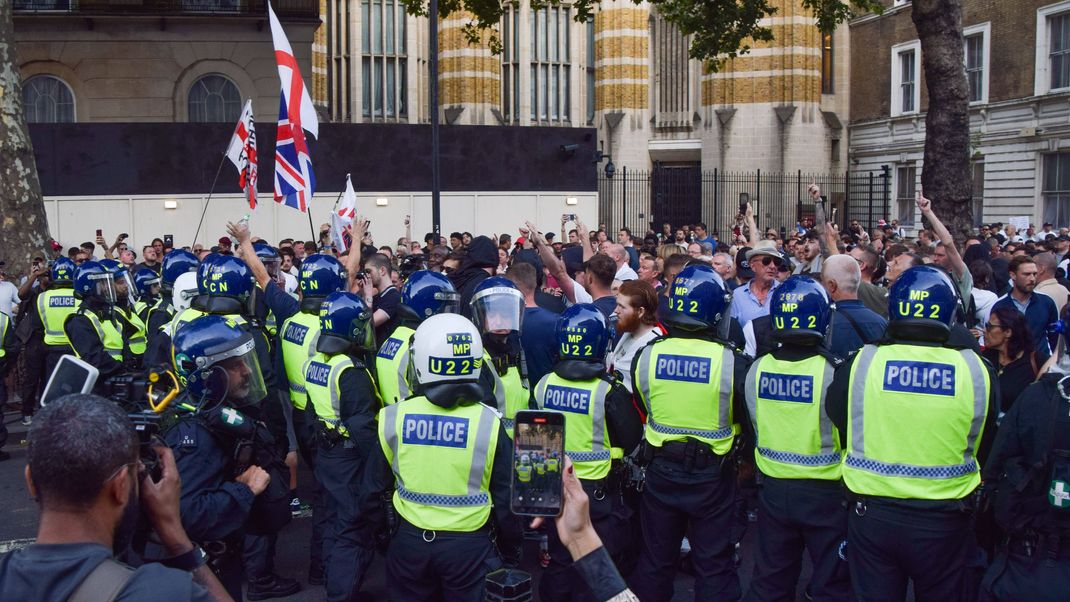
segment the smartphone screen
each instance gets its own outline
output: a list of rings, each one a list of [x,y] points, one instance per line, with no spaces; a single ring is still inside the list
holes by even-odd
[[[539,516],[556,516],[561,512],[564,462],[564,414],[550,411],[521,411],[516,414],[511,499],[511,509],[516,515]]]
[[[167,233],[164,237],[164,246],[167,247],[173,247],[173,235]]]

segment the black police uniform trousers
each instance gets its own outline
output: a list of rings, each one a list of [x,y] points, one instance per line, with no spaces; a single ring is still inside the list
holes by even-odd
[[[847,520],[846,504],[842,482],[807,479],[781,479],[765,476],[759,488],[758,547],[753,577],[746,600],[755,602],[795,600],[804,549],[810,553],[813,571],[807,590],[810,599],[816,602],[853,600],[847,563],[840,555],[846,540]]]
[[[390,585],[390,599],[402,602],[440,600],[455,602],[479,602],[483,600],[486,574],[503,566],[493,546],[488,525],[473,532],[425,531],[399,518],[399,526],[389,545],[387,556],[387,581]]]
[[[316,475],[317,449],[314,427],[318,422],[311,402],[307,402],[304,410],[294,407],[292,415],[294,429],[299,451],[306,464],[314,473],[313,488],[308,500],[312,510],[312,528],[310,546],[310,572],[318,572],[324,569],[327,555],[327,544],[325,536],[328,526],[327,495]],[[283,401],[290,403],[288,397]]]
[[[354,600],[374,556],[374,550],[362,547],[357,527],[358,499],[362,470],[364,463],[358,448],[346,437],[333,445],[321,442],[316,460],[315,476],[325,493],[327,530],[324,535],[326,544],[325,570],[327,600],[332,601]]]
[[[1064,538],[1058,544],[1058,550],[1052,551],[1035,545],[1027,547],[1021,539],[1012,538],[1007,544],[1001,547],[984,577],[980,601],[985,602],[1016,602],[1020,601],[1039,602],[1060,602],[1070,599],[1070,541]]]
[[[33,414],[52,370],[62,353],[56,355],[56,359],[50,363],[50,346],[44,344],[43,340],[35,338],[29,341],[20,355],[21,364],[20,383],[20,395],[22,399],[21,412],[23,416],[29,416]]]
[[[945,602],[976,600],[984,564],[983,553],[976,542],[971,523],[971,514],[962,503],[961,510],[952,509],[953,503],[931,508],[910,505],[915,501],[866,498],[858,500],[850,505],[848,513],[848,562],[852,586],[858,599],[865,601],[903,601],[906,595],[908,580],[913,582],[915,600]]]
[[[632,512],[624,504],[618,487],[610,487],[603,481],[580,480],[589,500],[589,512],[593,526],[614,563],[620,566],[621,556],[628,544],[628,524]],[[553,524],[548,524],[548,551],[550,555],[550,564],[546,568],[539,583],[539,597],[543,602],[584,601],[597,602],[583,578],[573,567],[573,563],[568,550],[560,540]]]
[[[732,537],[736,487],[734,471],[715,462],[703,468],[694,468],[660,454],[654,457],[647,469],[640,515],[644,542],[638,565],[632,579],[632,590],[643,602],[667,602],[673,597],[673,585],[682,539],[686,534],[691,544],[690,558],[695,569],[695,600],[738,600],[741,594],[739,581],[732,558],[734,546]]]

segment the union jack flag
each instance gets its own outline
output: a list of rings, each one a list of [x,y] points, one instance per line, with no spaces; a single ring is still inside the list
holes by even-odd
[[[318,118],[300,73],[299,67],[287,38],[269,3],[269,18],[281,86],[280,107],[275,157],[274,200],[306,213],[315,190],[315,178],[304,132],[308,131],[314,138],[318,136]]]

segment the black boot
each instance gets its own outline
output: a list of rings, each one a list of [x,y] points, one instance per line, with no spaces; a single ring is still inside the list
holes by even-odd
[[[282,577],[277,575],[272,574],[260,579],[251,581],[247,585],[246,597],[248,600],[255,601],[290,596],[300,591],[300,585],[296,580]]]

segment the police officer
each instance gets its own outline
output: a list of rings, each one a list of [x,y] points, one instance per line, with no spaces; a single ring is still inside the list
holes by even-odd
[[[13,324],[9,315],[0,311],[0,378],[6,378],[12,364],[17,347],[17,341],[15,337]],[[0,420],[0,449],[4,446],[8,437],[8,433],[5,421]],[[10,453],[0,450],[0,462],[10,458]]]
[[[523,294],[511,281],[503,277],[493,276],[480,283],[476,288],[471,302],[473,321],[481,331],[485,352],[483,377],[488,379],[493,398],[507,432],[512,436],[516,412],[529,408],[531,396],[526,378],[526,369],[523,364],[520,342],[520,334],[525,307]]]
[[[64,327],[67,317],[77,311],[77,300],[74,293],[73,284],[76,267],[72,260],[62,257],[54,261],[51,271],[51,282],[48,289],[38,295],[35,306],[37,315],[42,325],[46,357],[45,362],[45,371],[49,376],[62,355],[71,353],[71,348]]]
[[[116,291],[115,316],[124,322],[124,332],[129,333],[128,345],[136,360],[136,367],[140,367],[142,358],[146,352],[147,340],[145,325],[135,313],[134,309],[136,300],[134,283],[130,273],[122,263],[112,259],[103,259],[99,262],[113,275]]]
[[[327,493],[328,523],[326,569],[327,600],[354,600],[374,554],[361,546],[357,526],[357,500],[354,494],[359,487],[362,470],[377,442],[375,419],[381,403],[365,359],[375,350],[371,312],[359,296],[346,292],[336,292],[328,296],[321,305],[317,353],[306,363],[305,382],[308,398],[317,419],[318,452],[316,457],[315,476]]]
[[[846,515],[840,468],[843,455],[839,434],[825,412],[825,395],[840,360],[831,356],[823,344],[830,325],[830,303],[823,286],[810,277],[801,275],[791,277],[773,291],[770,306],[773,339],[780,346],[752,363],[746,379],[746,400],[756,439],[754,458],[762,477],[759,493],[758,549],[748,599],[758,601],[794,600],[804,548],[809,551],[814,567],[807,591],[811,600],[852,600],[847,565],[839,556],[846,534]]]
[[[479,330],[461,315],[443,314],[430,317],[414,331],[411,353],[416,390],[413,396],[384,408],[378,415],[379,445],[373,450],[360,496],[361,541],[372,542],[376,525],[373,518],[382,494],[397,483],[391,503],[400,520],[387,552],[387,580],[392,600],[432,600],[481,601],[485,575],[502,564],[494,553],[491,526],[494,520],[497,528],[496,543],[507,564],[519,563],[521,538],[519,523],[509,510],[512,446],[496,412],[479,402],[484,396],[479,381],[483,352]]]
[[[175,307],[173,303],[176,282],[183,274],[196,271],[199,263],[198,258],[190,252],[180,249],[176,249],[167,254],[163,259],[160,277],[160,299],[147,310],[145,319],[148,349],[152,349],[155,342],[155,336],[173,319],[175,312]]]
[[[411,392],[409,369],[409,344],[416,327],[427,318],[442,313],[459,313],[459,297],[451,281],[442,274],[425,269],[413,273],[402,288],[398,325],[386,340],[381,342],[375,363],[380,397],[387,406],[408,397]]]
[[[164,440],[173,451],[183,484],[180,511],[188,535],[210,554],[215,571],[233,598],[241,599],[242,554],[246,532],[261,534],[277,532],[290,518],[288,487],[270,436],[257,417],[267,390],[259,367],[254,336],[231,316],[207,315],[192,319],[175,334],[173,353],[175,370],[185,388],[173,405],[182,409],[173,424],[163,433]],[[291,595],[299,590],[298,582],[271,575],[250,577],[248,599],[255,600]]]
[[[99,262],[85,261],[76,270],[74,280],[74,293],[79,302],[78,310],[67,317],[63,325],[65,333],[76,356],[94,366],[99,372],[96,391],[104,391],[104,382],[107,378],[118,375],[125,369],[134,369],[138,363],[129,343],[136,333],[133,326],[119,314],[115,307],[117,295],[114,275]]]
[[[1006,534],[983,581],[982,600],[1051,602],[1066,599],[1066,592],[1070,591],[1070,378],[1070,357],[1066,353],[1070,325],[1065,317],[1056,326],[1061,332],[1062,347],[1057,362],[1041,377],[1023,391],[1001,421],[991,454],[984,467],[983,478],[997,523]]]
[[[630,512],[623,504],[619,479],[614,472],[615,464],[633,451],[642,438],[642,419],[626,388],[607,370],[605,360],[611,336],[604,314],[593,304],[576,304],[566,310],[558,320],[556,328],[559,362],[537,384],[533,399],[540,409],[562,412],[565,416],[565,452],[572,459],[576,476],[591,499],[591,521],[612,557],[620,563],[627,544],[625,538]],[[550,563],[540,583],[540,597],[544,600],[588,599],[590,595],[584,586],[555,530],[550,529],[549,538]],[[534,466],[538,480],[545,479],[546,467],[544,457],[540,456]]]
[[[730,296],[711,267],[698,265],[685,267],[674,281],[666,317],[669,335],[649,343],[633,359],[633,388],[647,411],[644,456],[649,462],[640,505],[643,545],[632,591],[642,600],[659,601],[671,599],[675,569],[683,536],[688,534],[695,577],[695,599],[739,599],[741,587],[733,565],[733,514],[736,486],[731,453],[737,437],[736,419],[745,417],[744,385],[749,360],[724,341]]]
[[[160,302],[161,296],[160,276],[152,269],[142,267],[135,272],[133,279],[136,292],[136,300],[133,307],[134,314],[147,325],[148,310]]]
[[[258,241],[253,244],[256,256],[264,266],[268,274],[276,284],[281,284],[279,280],[279,270],[280,258],[277,250],[265,241]],[[262,324],[266,333],[272,339],[277,335],[278,321],[273,311],[267,305],[263,297],[263,285],[257,282],[258,287],[254,309],[255,314]]]
[[[849,566],[852,585],[857,597],[868,600],[903,599],[910,579],[917,599],[975,599],[979,580],[978,551],[971,529],[972,495],[980,483],[979,460],[983,460],[993,437],[998,407],[994,375],[973,349],[953,347],[948,338],[959,301],[954,285],[945,272],[933,266],[916,266],[901,274],[889,291],[889,327],[883,341],[867,346],[837,370],[826,400],[829,417],[846,438],[842,475],[853,501],[848,515]]]

